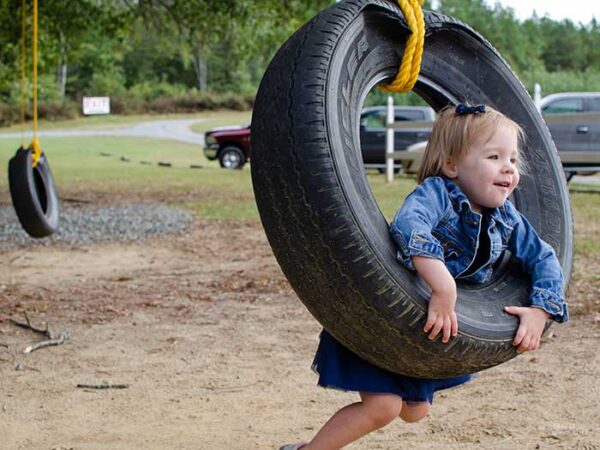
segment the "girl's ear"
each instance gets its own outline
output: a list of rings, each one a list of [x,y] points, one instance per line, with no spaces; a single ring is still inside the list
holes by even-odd
[[[452,159],[453,158],[447,158],[442,168],[442,173],[449,178],[453,179],[457,177],[458,173],[457,167],[455,163]]]

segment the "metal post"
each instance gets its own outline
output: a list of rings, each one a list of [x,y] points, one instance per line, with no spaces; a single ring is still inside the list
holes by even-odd
[[[541,97],[542,99],[541,92],[541,86],[539,83],[535,83],[534,88],[534,102],[537,109],[541,112]]]
[[[393,157],[394,147],[394,129],[390,127],[394,122],[394,107],[393,100],[392,96],[388,96],[387,103],[387,118],[386,122],[387,126],[386,133],[386,168],[387,182],[389,183],[393,182],[394,176],[394,161]]]

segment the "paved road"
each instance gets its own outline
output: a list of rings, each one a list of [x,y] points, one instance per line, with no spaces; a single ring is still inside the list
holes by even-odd
[[[199,133],[192,132],[189,127],[193,124],[203,121],[207,119],[178,119],[176,120],[160,120],[138,123],[128,127],[110,129],[94,130],[79,130],[75,129],[55,130],[40,131],[37,136],[42,137],[99,136],[123,136],[146,137],[160,139],[169,139],[191,143],[204,146],[204,135]],[[0,138],[21,138],[21,132],[13,133],[0,133]],[[31,138],[31,131],[25,134],[25,138]]]

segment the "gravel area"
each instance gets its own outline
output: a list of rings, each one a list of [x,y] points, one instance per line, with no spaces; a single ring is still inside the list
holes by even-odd
[[[90,244],[109,241],[139,240],[156,235],[178,233],[190,228],[194,222],[192,215],[185,211],[162,205],[142,204],[136,204],[120,207],[104,207],[100,208],[61,206],[59,228],[58,232],[49,237],[41,239],[34,239],[28,236],[22,228],[12,207],[0,207],[0,251],[4,251],[18,247],[27,247],[37,245],[48,246],[58,244]]]

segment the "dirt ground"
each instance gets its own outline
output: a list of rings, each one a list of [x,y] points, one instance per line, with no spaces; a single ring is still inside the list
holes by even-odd
[[[296,297],[278,267],[259,224],[201,222],[187,235],[126,244],[23,249],[0,254],[0,449],[276,449],[280,444],[310,437],[334,410],[356,399],[356,394],[320,389],[310,366],[320,328]],[[568,325],[557,326],[538,353],[524,355],[478,375],[472,383],[436,396],[430,416],[416,425],[398,421],[348,447],[355,449],[489,449],[600,448],[600,398],[599,367],[600,321],[596,315],[578,313]],[[48,321],[54,333],[69,329],[72,337],[63,345],[24,354],[22,349],[41,337],[10,322],[9,318],[21,319],[26,309],[36,325]],[[78,384],[127,384],[128,388],[100,390],[77,388]]]

